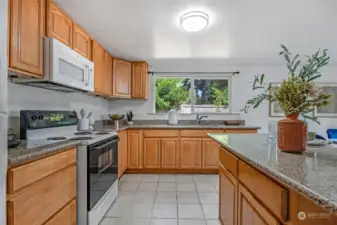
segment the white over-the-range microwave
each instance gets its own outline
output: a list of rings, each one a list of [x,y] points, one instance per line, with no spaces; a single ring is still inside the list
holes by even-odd
[[[94,63],[56,39],[45,37],[44,44],[44,74],[43,78],[14,78],[11,80],[15,83],[37,87],[64,92],[73,92],[77,91],[92,92],[94,91]]]

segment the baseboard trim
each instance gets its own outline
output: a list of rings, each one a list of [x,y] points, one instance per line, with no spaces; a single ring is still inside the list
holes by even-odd
[[[124,172],[127,174],[218,174],[218,169],[128,169]]]

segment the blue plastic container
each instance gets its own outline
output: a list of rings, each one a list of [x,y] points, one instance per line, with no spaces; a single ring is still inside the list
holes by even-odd
[[[327,132],[328,139],[337,139],[337,129],[328,129]]]

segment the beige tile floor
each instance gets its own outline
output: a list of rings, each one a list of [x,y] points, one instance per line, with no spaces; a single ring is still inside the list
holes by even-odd
[[[106,214],[100,225],[220,225],[218,221],[218,175],[159,175],[155,174],[141,175],[131,175],[129,174],[122,177],[119,183],[119,194],[116,200]]]

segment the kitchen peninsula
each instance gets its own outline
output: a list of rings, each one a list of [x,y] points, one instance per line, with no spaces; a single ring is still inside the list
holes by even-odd
[[[227,225],[244,224],[253,224],[250,222],[255,220],[254,224],[299,224],[312,225],[320,224],[328,225],[337,224],[337,152],[334,146],[321,148],[309,148],[302,154],[292,154],[279,151],[276,143],[269,143],[268,134],[237,134],[233,135],[219,134],[208,134],[211,138],[221,145],[219,152],[220,163],[219,174],[219,218],[222,223]]]

